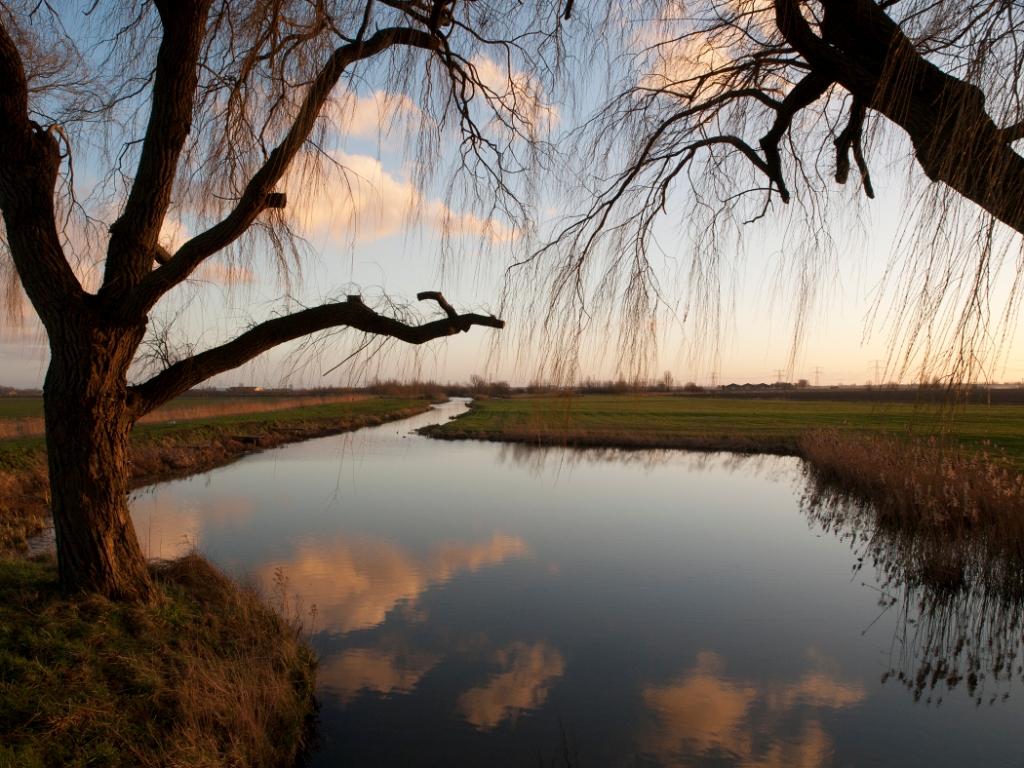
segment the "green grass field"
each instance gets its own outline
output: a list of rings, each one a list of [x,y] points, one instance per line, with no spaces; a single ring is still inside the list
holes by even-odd
[[[157,411],[172,416],[177,412],[187,412],[225,410],[245,410],[247,406],[274,406],[278,404],[288,405],[302,399],[302,395],[202,396],[184,396],[171,401]],[[17,397],[0,397],[0,420],[10,419],[43,417],[42,397]],[[318,396],[310,396],[312,400]]]
[[[223,432],[257,433],[285,425],[356,420],[388,416],[405,409],[423,405],[423,400],[408,398],[370,397],[364,399],[334,403],[324,403],[264,412],[232,413],[151,423],[137,424],[133,432],[133,440],[143,443],[168,437],[187,436],[191,439],[200,438],[204,432]],[[0,439],[0,466],[15,464],[17,455],[44,448],[44,439],[41,435]],[[12,406],[1,399],[0,418],[22,418],[21,413],[31,407],[41,410],[41,398],[22,398],[33,404]],[[204,398],[189,398],[186,402],[190,405]],[[225,400],[213,399],[217,405]],[[295,402],[293,397],[284,402]],[[224,399],[231,403],[235,399]]]
[[[570,397],[520,397],[477,401],[469,414],[427,432],[439,437],[638,447],[646,446],[720,449],[765,450],[782,453],[795,452],[799,435],[809,430],[829,428],[875,433],[929,435],[947,433],[968,446],[979,447],[988,442],[1024,469],[1024,405],[977,405],[943,409],[905,404],[839,401],[805,401],[652,395],[579,395]]]
[[[7,419],[41,417],[43,413],[42,399],[39,397],[2,397],[0,400],[0,420]]]

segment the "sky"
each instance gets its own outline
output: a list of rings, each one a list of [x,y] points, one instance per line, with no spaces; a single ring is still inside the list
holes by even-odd
[[[286,292],[295,307],[359,292],[371,301],[385,295],[399,304],[412,303],[420,290],[441,290],[459,310],[498,311],[507,268],[523,251],[508,221],[485,218],[446,202],[441,189],[417,189],[403,125],[423,119],[416,106],[402,95],[390,99],[368,79],[352,86],[349,108],[338,113],[338,140],[331,154],[347,171],[345,185],[337,180],[312,196],[289,190],[289,201],[303,199],[292,212],[306,241],[301,277],[284,286],[272,269],[213,261],[157,307],[154,325],[174,318],[176,335],[201,349],[227,340],[240,329],[279,310]],[[720,333],[700,336],[698,325],[672,322],[686,307],[685,273],[691,245],[671,204],[654,232],[664,256],[658,272],[668,305],[653,333],[658,350],[643,373],[655,379],[668,370],[677,383],[768,382],[804,378],[823,385],[893,379],[894,359],[885,323],[870,325],[873,308],[901,312],[901,307],[879,293],[907,211],[915,205],[899,169],[875,171],[879,198],[867,203],[858,226],[835,221],[835,271],[817,284],[818,299],[804,314],[805,331],[795,348],[793,284],[778,275],[794,245],[776,215],[744,228],[744,248],[728,264]],[[215,385],[336,386],[390,377],[464,381],[474,374],[523,385],[542,375],[539,350],[524,345],[526,316],[513,310],[513,323],[503,332],[474,328],[471,332],[412,349],[391,343],[384,352],[344,363],[355,342],[349,333],[315,346],[286,345],[210,382]],[[0,323],[0,385],[40,387],[47,362],[45,337],[28,309],[21,323]],[[592,333],[586,339],[578,376],[605,379],[621,375],[614,333]],[[994,381],[1024,380],[1024,356],[1015,343],[1003,343],[1003,356],[985,372]],[[194,234],[187,219],[171,216],[165,226],[165,245],[175,246]],[[573,211],[565,201],[554,199],[542,211],[541,233]],[[556,132],[571,130],[575,110],[568,105],[548,102]],[[81,185],[101,176],[86,160],[77,171]],[[993,291],[1006,294],[1013,276],[1003,274]],[[449,258],[442,258],[444,227],[451,235]],[[480,67],[497,67],[492,60],[477,60]],[[438,310],[423,306],[426,317]]]

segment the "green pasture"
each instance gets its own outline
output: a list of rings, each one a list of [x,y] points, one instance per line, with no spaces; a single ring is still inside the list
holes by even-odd
[[[357,422],[366,417],[392,418],[396,412],[425,405],[422,399],[408,398],[370,397],[365,399],[326,404],[316,404],[273,411],[222,415],[136,425],[132,438],[138,442],[168,438],[193,440],[201,439],[204,432],[235,433],[242,435],[261,433],[282,425],[294,426],[308,423]],[[22,459],[45,447],[43,436],[0,439],[0,467],[17,468]],[[37,398],[25,398],[38,404],[39,412],[31,415],[41,415],[41,400]],[[0,410],[0,418],[18,408],[10,408],[6,411]],[[201,399],[190,399],[186,402],[190,405]]]
[[[611,446],[623,437],[648,439],[653,443],[728,440],[741,437],[753,444],[794,445],[800,434],[808,430],[827,428],[922,436],[949,435],[967,445],[981,447],[987,443],[1008,456],[1016,465],[1024,467],[1024,405],[975,405],[942,407],[901,403],[730,398],[708,396],[628,395],[585,395],[477,400],[469,413],[432,431],[440,436],[500,440],[504,437],[521,440],[534,437],[540,442],[553,442],[563,437],[567,442],[584,435],[592,445],[594,438],[604,437]]]

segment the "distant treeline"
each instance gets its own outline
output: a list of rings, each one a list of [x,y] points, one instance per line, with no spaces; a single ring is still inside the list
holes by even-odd
[[[733,384],[711,387],[689,382],[677,384],[667,375],[656,381],[598,380],[586,379],[576,385],[564,386],[536,382],[523,386],[513,386],[507,381],[492,381],[474,374],[468,382],[377,380],[360,387],[301,389],[263,389],[235,387],[229,390],[193,390],[192,396],[240,395],[267,396],[326,396],[364,393],[385,396],[436,399],[447,397],[485,397],[502,398],[517,395],[569,396],[573,395],[662,394],[705,397],[790,399],[807,401],[824,400],[920,403],[959,403],[1024,405],[1024,386],[952,385],[936,382],[919,385],[850,385],[812,386],[807,381],[746,384]]]
[[[1024,405],[1024,385],[964,385],[935,382],[918,385],[845,385],[811,386],[808,381],[702,386],[692,382],[677,385],[667,373],[657,381],[598,380],[586,379],[577,384],[565,386],[536,382],[523,386],[512,386],[508,381],[491,381],[475,374],[468,382],[377,380],[362,386],[306,388],[271,388],[251,386],[236,386],[222,389],[198,388],[184,394],[181,398],[257,398],[304,397],[331,398],[348,395],[370,394],[383,396],[440,399],[447,397],[510,397],[514,395],[547,395],[551,396],[641,394],[665,394],[685,396],[786,399],[811,401],[822,400],[922,403],[956,403]],[[0,386],[0,397],[41,397],[41,392]]]

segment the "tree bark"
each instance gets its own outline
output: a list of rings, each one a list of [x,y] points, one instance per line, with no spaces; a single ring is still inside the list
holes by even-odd
[[[129,514],[127,497],[129,476],[129,437],[133,422],[128,404],[126,369],[145,327],[122,329],[69,323],[58,329],[50,329],[51,362],[45,381],[44,402],[52,513],[55,527],[60,583],[64,592],[91,591],[117,600],[148,601],[154,596],[153,584]]]

